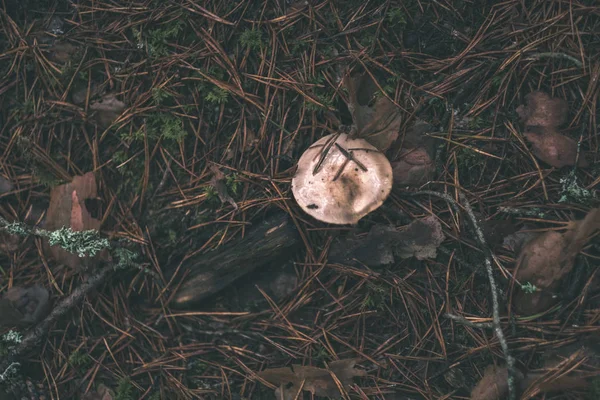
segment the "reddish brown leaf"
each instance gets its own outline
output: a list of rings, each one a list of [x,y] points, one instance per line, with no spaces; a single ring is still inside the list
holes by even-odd
[[[50,204],[48,209],[44,228],[48,230],[55,230],[65,227],[69,227],[75,231],[79,231],[95,229],[99,229],[101,222],[93,218],[87,209],[84,200],[98,197],[95,177],[93,173],[89,172],[82,176],[75,176],[71,183],[58,186],[51,191]],[[89,257],[80,258],[76,255],[68,252],[58,246],[49,246],[48,241],[44,240],[44,249],[45,253],[57,261],[73,268],[78,268],[83,261],[86,265],[91,263],[99,257],[106,257],[106,252],[104,251],[91,260]]]
[[[525,97],[526,105],[519,106],[516,111],[526,126],[538,126],[554,128],[560,126],[565,122],[568,110],[567,104],[563,99],[550,97],[548,94],[537,91],[529,94]]]
[[[348,91],[349,95],[347,105],[352,117],[357,130],[357,136],[364,139],[384,153],[398,137],[401,123],[401,116],[399,111],[395,104],[386,97],[378,90],[377,86],[368,73],[357,76],[346,75],[343,82]]]
[[[563,277],[571,271],[576,257],[586,243],[589,237],[595,230],[600,229],[600,209],[596,208],[590,211],[583,220],[573,222],[565,233],[551,231],[544,233],[528,242],[522,249],[517,261],[517,268],[516,279],[523,284],[530,283],[536,287],[537,291],[533,293],[526,293],[519,289],[515,295],[513,301],[518,311],[524,314],[532,314],[540,312],[555,304],[557,300],[554,295]]]
[[[558,168],[575,165],[577,158],[577,142],[570,138],[551,129],[546,129],[542,131],[536,131],[527,132],[523,135],[532,143],[532,151],[535,156],[546,163],[554,167]],[[589,165],[584,152],[581,152],[577,164],[583,168]]]

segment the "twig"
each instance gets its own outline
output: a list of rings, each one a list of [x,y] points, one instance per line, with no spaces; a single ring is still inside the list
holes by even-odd
[[[477,221],[477,219],[465,195],[460,192],[459,196],[471,224],[475,233],[475,239],[481,247],[484,253],[484,259],[492,296],[493,326],[494,331],[499,341],[506,360],[508,373],[508,396],[509,400],[516,400],[516,373],[514,359],[511,355],[509,349],[500,321],[499,303],[498,299],[497,286],[494,277],[492,263],[492,255],[491,251],[487,245],[482,230]],[[458,213],[459,207],[457,202],[450,196],[444,193],[432,191],[421,191],[414,193],[414,195],[427,194],[446,200]]]

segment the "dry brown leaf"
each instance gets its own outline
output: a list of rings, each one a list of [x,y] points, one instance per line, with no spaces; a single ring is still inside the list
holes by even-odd
[[[92,199],[97,197],[97,187],[94,173],[90,172],[82,176],[78,176],[74,177],[71,183],[58,186],[52,189],[50,197],[50,203],[45,221],[44,228],[51,231],[59,229],[63,227],[70,227],[73,231],[93,230],[91,229],[99,230],[101,223],[99,220],[92,217],[85,205],[85,199]],[[49,246],[48,241],[44,239],[44,249],[45,253],[57,261],[75,269],[83,265],[87,267],[95,261],[100,258],[106,257],[107,253],[105,250],[101,252],[93,258],[87,257],[80,257],[65,250],[57,245],[53,246]]]
[[[562,99],[558,98],[554,98],[543,92],[536,91],[525,96],[526,104],[518,107],[516,111],[526,126],[538,126],[554,128],[563,124],[566,120],[568,109],[567,103]]]
[[[222,204],[228,203],[233,206],[234,210],[238,210],[238,206],[234,199],[229,195],[228,190],[226,183],[226,177],[224,173],[219,169],[217,165],[213,164],[210,168],[213,176],[210,182],[211,186],[216,190],[219,198]]]
[[[600,227],[600,207],[591,210],[583,220],[572,222],[566,232],[562,233],[551,231],[544,233],[525,244],[521,251],[516,263],[517,267],[516,279],[523,284],[530,283],[536,287],[537,291],[533,293],[526,293],[518,289],[514,296],[513,301],[518,311],[524,314],[534,314],[542,311],[559,301],[553,296],[559,287],[563,277],[572,270],[576,257],[592,234]]]
[[[585,152],[581,152],[578,161],[577,158],[577,142],[572,139],[549,128],[544,128],[544,131],[530,131],[523,134],[532,144],[532,152],[537,158],[554,167],[558,168],[575,165],[577,160],[577,164],[581,167],[585,167],[589,165]]]
[[[49,297],[49,293],[45,288],[35,285],[26,288],[15,286],[8,290],[0,300],[0,326],[19,326],[37,323],[46,316],[50,308]]]
[[[357,359],[337,360],[329,363],[328,369],[306,366],[294,365],[290,367],[268,369],[258,373],[259,377],[272,384],[278,386],[275,392],[277,399],[294,399],[300,389],[307,391],[316,396],[320,396],[334,398],[338,398],[342,395],[332,375],[333,373],[341,385],[345,388],[351,385],[353,378],[357,376],[365,376],[366,372],[355,367]]]
[[[347,105],[357,129],[357,136],[364,139],[384,153],[398,137],[401,123],[401,116],[400,112],[393,102],[381,94],[374,82],[369,74],[365,73],[361,75],[352,77],[350,75],[346,75],[343,82],[348,91],[349,96]]]
[[[506,367],[500,367],[493,365],[489,365],[486,369],[482,378],[471,392],[471,400],[503,400],[507,398],[508,390],[508,371]]]
[[[99,99],[91,103],[89,107],[92,112],[93,117],[101,127],[105,129],[111,126],[111,125],[121,114],[126,109],[126,105],[122,101],[118,100],[114,94],[107,94]]]

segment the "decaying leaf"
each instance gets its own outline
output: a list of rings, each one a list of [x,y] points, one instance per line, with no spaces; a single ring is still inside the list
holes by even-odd
[[[523,284],[529,283],[538,289],[533,293],[527,293],[520,289],[515,293],[513,301],[518,311],[524,314],[532,314],[540,312],[555,304],[558,300],[554,295],[559,287],[562,279],[566,275],[572,270],[576,257],[592,234],[600,227],[600,207],[590,211],[583,220],[573,221],[566,232],[562,233],[551,231],[542,234],[526,243],[522,249],[516,263],[517,267],[516,279]]]
[[[49,50],[48,58],[52,61],[57,63],[64,64],[71,60],[72,57],[76,54],[79,49],[78,47],[69,43],[64,42],[62,43],[56,43],[51,46]]]
[[[553,98],[542,92],[532,92],[526,96],[526,105],[521,105],[516,110],[527,129],[524,135],[532,145],[532,151],[535,156],[544,162],[556,168],[560,168],[577,164],[582,167],[589,166],[586,152],[581,152],[577,159],[577,142],[559,132],[557,128],[565,122],[567,114],[567,104],[563,99]]]
[[[45,288],[35,285],[26,288],[15,286],[8,290],[0,300],[0,326],[10,327],[13,326],[20,326],[37,323],[46,316],[49,311],[50,306],[49,299],[49,293]]]
[[[394,183],[402,185],[420,185],[430,180],[435,169],[432,159],[424,148],[418,148],[414,149],[403,149],[400,154],[399,160],[392,163]]]
[[[388,98],[381,94],[372,78],[367,72],[358,76],[345,75],[343,83],[348,91],[348,99],[347,106],[353,118],[356,129],[357,137],[365,139],[371,144],[384,153],[398,137],[401,123],[401,116],[397,107]]]
[[[238,206],[234,199],[229,195],[227,186],[226,181],[226,177],[224,173],[219,169],[217,165],[213,164],[210,168],[213,176],[210,182],[211,185],[216,191],[222,204],[229,203],[236,210],[238,210]]]
[[[488,220],[482,219],[478,221],[480,225],[485,239],[487,244],[492,248],[502,243],[503,243],[504,239],[510,235],[515,233],[516,229],[513,223],[509,220]]]
[[[537,158],[550,165],[557,168],[561,168],[565,166],[571,166],[576,164],[583,168],[590,165],[586,158],[587,154],[584,152],[580,152],[579,159],[577,159],[577,143],[572,139],[549,128],[544,128],[544,131],[532,131],[524,133],[524,135],[532,145],[532,152]]]
[[[429,216],[415,221],[408,225],[405,230],[401,232],[404,239],[398,245],[395,254],[402,258],[409,258],[413,256],[419,260],[430,258],[435,259],[437,255],[437,249],[445,239],[441,225],[437,218],[433,216]]]
[[[367,235],[346,238],[333,244],[329,253],[329,261],[352,264],[357,260],[361,263],[370,267],[393,264],[397,258],[404,259],[414,257],[420,260],[437,257],[437,247],[445,240],[441,225],[435,217],[431,216],[416,220],[401,229],[382,225],[374,225]]]
[[[402,147],[398,159],[392,162],[393,174],[395,184],[406,185],[420,185],[425,183],[431,179],[435,170],[435,165],[433,159],[434,151],[432,138],[426,135],[433,130],[431,125],[423,121],[419,120],[408,129],[402,141]]]
[[[308,391],[314,395],[333,398],[339,398],[342,394],[336,383],[336,379],[345,388],[351,385],[353,378],[359,376],[366,376],[366,372],[362,370],[355,368],[357,362],[356,358],[344,360],[334,361],[329,364],[327,369],[306,366],[294,365],[290,367],[268,369],[258,373],[259,377],[272,384],[278,386],[275,393],[277,399],[294,400],[300,390]],[[301,393],[299,398],[302,398]]]
[[[83,396],[83,400],[113,400],[114,396],[114,392],[103,384],[100,384],[97,389],[98,390],[89,392]]]
[[[89,107],[92,112],[92,115],[94,119],[101,127],[105,129],[111,126],[111,125],[121,114],[126,109],[126,105],[122,101],[118,100],[114,94],[107,94],[99,99],[91,103]]]
[[[558,127],[565,122],[568,110],[567,104],[563,99],[557,98],[553,98],[546,93],[537,91],[525,96],[526,104],[518,107],[516,111],[526,126]]]
[[[471,400],[503,400],[507,398],[508,390],[508,371],[506,367],[501,367],[493,365],[489,365],[486,369],[482,378],[474,388],[471,393]]]
[[[92,199],[97,197],[97,188],[96,181],[93,171],[81,176],[74,177],[71,183],[58,186],[52,189],[50,197],[50,203],[45,221],[44,228],[51,231],[57,230],[64,227],[70,227],[73,231],[96,230],[100,228],[101,222],[97,219],[93,218],[85,206],[85,199]],[[65,250],[57,245],[53,246],[49,245],[48,240],[44,240],[44,249],[45,253],[57,261],[75,269],[81,266],[88,267],[100,258],[106,257],[107,253],[104,250],[94,257],[80,257]]]

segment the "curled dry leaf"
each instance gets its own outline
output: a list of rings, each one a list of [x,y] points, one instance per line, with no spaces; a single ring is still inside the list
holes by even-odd
[[[557,168],[561,168],[565,166],[571,166],[576,164],[582,167],[587,167],[589,163],[586,158],[586,152],[581,152],[577,160],[577,142],[570,138],[551,129],[546,129],[541,132],[539,130],[527,132],[523,135],[532,143],[532,152],[537,158],[550,165]]]
[[[20,326],[37,323],[47,315],[50,308],[49,297],[49,293],[45,288],[35,285],[26,288],[15,286],[8,290],[0,300],[0,326]]]
[[[121,114],[126,109],[126,105],[122,101],[118,100],[114,94],[107,94],[99,99],[91,103],[89,107],[92,112],[93,119],[104,129],[108,128]]]
[[[238,210],[238,206],[234,199],[229,195],[228,190],[226,183],[226,177],[224,173],[218,168],[218,166],[213,164],[210,168],[213,176],[210,182],[211,186],[216,190],[219,198],[222,204],[229,203],[236,210]]]
[[[513,301],[518,311],[524,314],[532,314],[540,312],[555,304],[558,300],[554,295],[559,287],[562,279],[566,275],[572,270],[576,257],[592,234],[600,227],[600,207],[590,211],[583,220],[572,222],[566,232],[562,233],[551,231],[542,234],[526,243],[522,249],[516,263],[517,267],[516,279],[523,284],[530,283],[538,289],[533,293],[526,293],[519,288],[514,296]]]
[[[74,177],[71,183],[58,186],[52,189],[50,197],[50,204],[48,209],[44,226],[45,229],[52,231],[65,227],[70,227],[73,231],[96,230],[100,228],[101,222],[97,219],[93,218],[85,206],[85,199],[92,199],[97,197],[97,187],[94,173],[90,172],[82,176],[78,176]],[[65,250],[57,245],[51,247],[46,238],[43,244],[44,252],[55,260],[75,269],[81,266],[89,267],[96,261],[101,258],[107,257],[108,253],[105,249],[92,258],[88,257],[80,257]]]
[[[367,72],[358,76],[345,75],[343,83],[348,91],[348,100],[347,105],[353,119],[357,132],[357,136],[366,140],[380,151],[385,152],[398,137],[401,123],[401,116],[399,111],[392,101],[383,95],[371,77]]]
[[[336,383],[336,379],[345,388],[350,386],[354,377],[367,375],[365,371],[355,368],[357,361],[356,359],[347,359],[345,360],[334,361],[329,364],[327,369],[307,366],[294,365],[290,367],[268,369],[258,373],[259,377],[272,384],[278,386],[275,393],[277,399],[292,400],[296,398],[302,398],[302,395],[296,396],[300,390],[308,391],[314,395],[333,398],[339,398],[342,394]]]
[[[563,124],[566,120],[568,109],[567,104],[563,99],[557,98],[553,98],[546,93],[537,91],[525,96],[526,104],[518,107],[516,111],[526,126],[537,126],[554,128]]]

